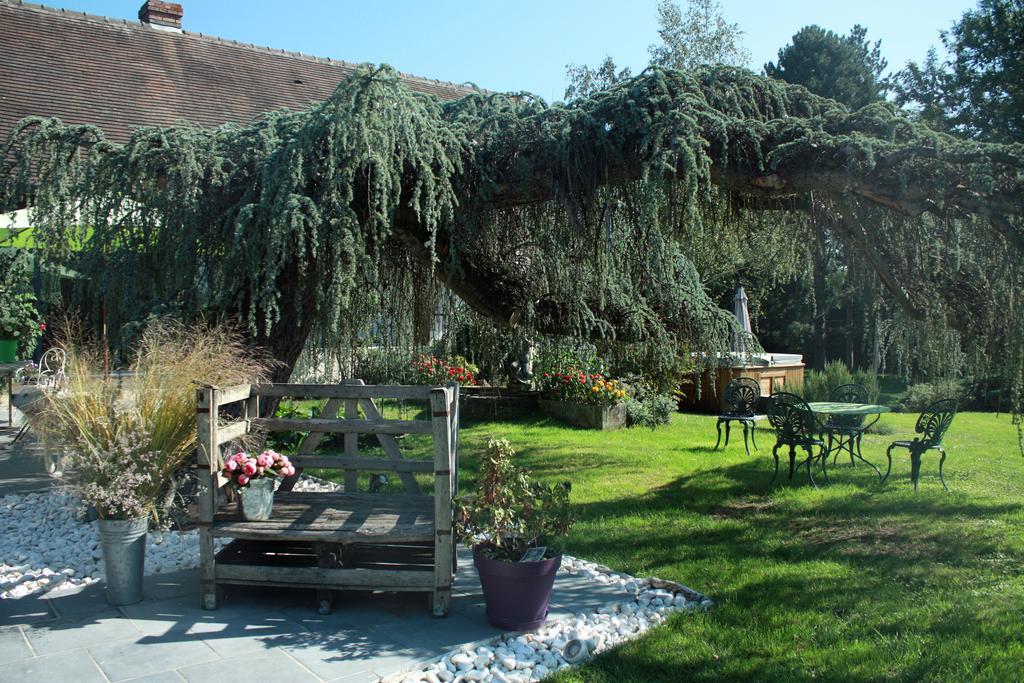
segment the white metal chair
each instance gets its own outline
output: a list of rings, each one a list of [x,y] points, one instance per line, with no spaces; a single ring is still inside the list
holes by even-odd
[[[66,385],[66,352],[57,346],[47,350],[42,356],[38,365],[18,372],[22,375],[19,379],[20,387],[12,395],[12,403],[23,415],[23,423],[13,442],[16,442],[30,429],[32,417],[42,409],[46,395],[60,390]]]

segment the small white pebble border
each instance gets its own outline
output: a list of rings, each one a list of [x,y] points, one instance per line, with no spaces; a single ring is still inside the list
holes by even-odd
[[[553,672],[581,663],[602,652],[639,636],[654,626],[661,625],[672,612],[706,610],[713,606],[713,602],[701,594],[680,584],[655,578],[641,579],[615,572],[607,567],[564,555],[559,572],[580,576],[600,584],[621,587],[624,598],[600,608],[594,613],[580,613],[570,618],[550,620],[536,632],[514,633],[462,645],[436,660],[384,679],[385,683],[461,683],[465,681],[516,683],[541,680]]]

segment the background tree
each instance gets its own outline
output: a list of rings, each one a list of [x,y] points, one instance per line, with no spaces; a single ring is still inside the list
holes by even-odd
[[[764,340],[784,344],[781,348],[803,351],[810,359],[812,368],[822,369],[830,358],[839,358],[853,367],[863,358],[864,328],[872,326],[875,321],[864,317],[872,290],[847,281],[847,257],[842,242],[825,230],[814,228],[809,235],[807,253],[809,267],[796,277],[805,284],[789,283],[788,288],[803,292],[802,300],[808,304],[803,315],[813,323],[806,328],[811,335],[779,340],[773,328],[780,327],[794,331],[791,317],[781,315],[777,304],[770,307],[771,317],[765,319]],[[867,29],[856,24],[845,37],[812,24],[803,28],[793,36],[792,43],[779,50],[777,63],[768,62],[763,68],[767,76],[807,87],[811,92],[841,102],[852,110],[883,99],[888,85],[883,73],[887,65],[881,54],[880,40],[872,44],[866,39]],[[772,293],[762,290],[763,294],[770,297]]]
[[[651,64],[676,69],[686,69],[710,65],[746,66],[750,55],[741,44],[743,32],[736,23],[729,23],[722,14],[719,3],[714,0],[686,0],[685,12],[674,0],[660,0],[657,8],[660,43],[649,46]],[[628,68],[619,69],[611,57],[607,56],[598,67],[572,64],[567,65],[567,77],[569,81],[565,94],[566,100],[592,95],[628,78],[632,74]]]
[[[881,56],[880,41],[870,44],[866,37],[867,29],[856,24],[845,37],[815,25],[803,28],[793,36],[792,43],[779,50],[777,63],[769,62],[764,67],[765,75],[791,83],[803,85],[816,94],[835,100],[855,109],[884,98],[889,85],[883,75],[888,62]]]
[[[939,130],[947,130],[966,137],[995,142],[1019,142],[1024,140],[1024,0],[980,0],[977,9],[965,13],[950,29],[939,34],[949,58],[941,62],[933,49],[921,64],[909,63],[896,77],[896,102],[909,107],[922,120]]]
[[[707,65],[746,66],[751,57],[742,43],[743,32],[736,23],[729,23],[722,14],[720,4],[715,0],[689,0],[684,10],[672,0],[660,0],[657,7],[660,43],[649,47],[652,64],[673,69],[691,69]]]
[[[571,64],[567,65],[567,77],[569,82],[564,95],[566,101],[582,97],[588,97],[598,92],[609,89],[613,85],[630,77],[632,71],[627,67],[619,70],[610,56],[606,56],[602,63],[596,68],[580,65]]]

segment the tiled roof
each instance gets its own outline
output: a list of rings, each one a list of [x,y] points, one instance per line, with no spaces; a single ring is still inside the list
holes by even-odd
[[[212,127],[227,122],[246,123],[260,113],[281,108],[302,109],[329,96],[339,83],[355,69],[354,64],[240,43],[187,32],[169,32],[135,21],[117,20],[9,0],[0,0],[0,141],[20,119],[30,115],[57,116],[67,123],[99,125],[110,140],[125,141],[133,127],[149,125],[167,125],[183,120]],[[402,74],[410,89],[452,100],[469,92],[467,87]]]

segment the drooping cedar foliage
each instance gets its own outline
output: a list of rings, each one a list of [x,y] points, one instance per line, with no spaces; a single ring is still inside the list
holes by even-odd
[[[476,313],[499,325],[529,332],[605,338],[639,346],[655,364],[670,365],[686,350],[716,352],[728,344],[731,319],[708,298],[703,278],[719,273],[738,245],[763,244],[767,270],[792,273],[806,265],[805,249],[817,230],[830,230],[842,241],[864,290],[878,292],[880,314],[889,319],[886,340],[896,355],[938,365],[1001,356],[1000,368],[1021,398],[1024,349],[1019,321],[1024,247],[1024,147],[963,142],[909,121],[883,103],[853,111],[795,86],[725,67],[688,72],[653,69],[592,97],[550,107],[532,95],[476,93],[450,103],[410,92],[391,69],[363,67],[326,101],[304,112],[270,112],[247,126],[140,128],[126,145],[109,144],[96,128],[29,118],[13,133],[2,154],[3,205],[33,205],[38,242],[49,256],[88,274],[120,320],[136,319],[157,307],[239,316],[255,339],[291,368],[311,333],[322,347],[355,338],[386,320],[398,332],[411,330],[417,293],[443,282]]]

